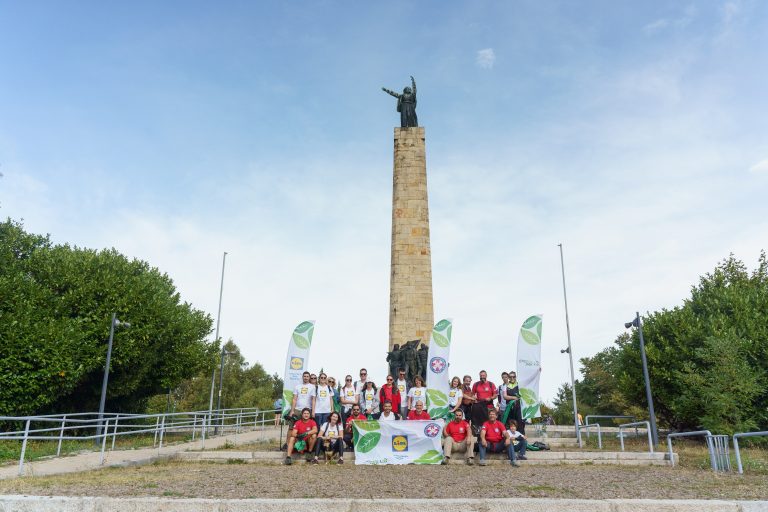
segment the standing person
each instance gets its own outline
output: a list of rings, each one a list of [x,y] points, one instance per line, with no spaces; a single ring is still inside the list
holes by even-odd
[[[317,379],[317,375],[315,374],[311,374],[310,377],[310,384],[317,386],[318,381]]]
[[[399,413],[401,417],[405,418],[408,413],[408,396],[407,398],[408,388],[406,374],[406,372],[404,368],[401,367],[397,369],[398,377],[396,383],[400,396],[400,408]]]
[[[361,367],[359,374],[360,380],[354,382],[355,389],[357,394],[361,394],[362,390],[365,388],[367,380],[367,369]]]
[[[474,384],[472,390],[478,399],[473,409],[472,423],[482,424],[489,418],[488,414],[490,410],[494,408],[494,400],[497,394],[497,389],[494,383],[487,380],[487,372],[483,369],[479,374],[479,381]]]
[[[383,402],[381,408],[383,409],[381,413],[374,416],[374,419],[381,421],[395,421],[401,419],[399,415],[395,412],[393,410],[392,402],[387,400]]]
[[[463,412],[460,408],[455,411],[455,415],[453,420],[447,423],[443,431],[443,441],[444,457],[442,464],[448,464],[453,452],[461,452],[465,453],[466,462],[469,466],[474,464],[474,440],[469,423],[463,419]],[[455,380],[459,380],[456,376]]]
[[[502,383],[498,387],[497,394],[498,392],[498,417],[504,422],[505,415],[505,411],[507,406],[508,401],[506,392],[509,381],[509,373],[505,371],[501,373]]]
[[[313,413],[312,415],[318,425],[322,425],[328,421],[328,418],[333,410],[333,391],[327,382],[327,376],[325,373],[321,372],[318,377],[319,382],[316,388],[316,395],[314,403]]]
[[[301,412],[301,418],[295,422],[293,427],[289,432],[289,437],[287,451],[287,455],[285,461],[285,465],[291,465],[293,461],[291,457],[294,449],[297,444],[303,444],[302,449],[297,448],[297,452],[305,452],[309,455],[314,449],[317,432],[317,424],[310,416],[311,412],[309,408],[304,408]]]
[[[517,430],[517,424],[516,420],[512,419],[508,421],[508,428],[506,432],[505,444],[507,445],[508,455],[511,465],[517,466],[515,453],[519,452],[518,460],[527,460],[526,453],[527,437]]]
[[[413,384],[408,393],[408,407],[409,411],[415,409],[418,402],[421,402],[423,407],[426,407],[426,395],[427,389],[424,385],[424,379],[418,375],[413,378]]]
[[[476,401],[476,394],[472,392],[472,377],[468,375],[463,376],[462,395],[462,405],[461,407],[464,413],[464,417],[467,421],[471,420],[472,407]],[[480,425],[476,426],[479,430]]]
[[[450,388],[448,394],[448,398],[449,414],[455,414],[457,410],[461,409],[462,404],[462,400],[463,392],[461,386],[461,380],[456,376],[452,378]]]
[[[354,405],[351,409],[350,414],[345,423],[344,437],[344,441],[348,449],[353,450],[354,448],[353,439],[353,433],[352,422],[354,421],[363,420],[364,422],[368,418],[361,413],[360,405]]]
[[[343,431],[340,414],[334,411],[329,416],[328,421],[323,423],[319,428],[316,444],[315,455],[312,461],[313,464],[317,464],[319,455],[324,452],[325,453],[338,454],[338,464],[343,464]]]
[[[333,394],[333,411],[341,413],[341,409],[339,391],[339,387],[337,387],[336,380],[334,377],[328,377],[328,386],[330,387]]]
[[[394,379],[392,375],[388,375],[386,379],[386,384],[380,388],[379,395],[380,404],[384,404],[386,401],[390,401],[392,405],[392,409],[395,411],[400,411],[400,394],[398,388],[394,384]]]
[[[497,421],[497,415],[495,409],[488,410],[489,419],[483,425],[480,432],[480,445],[479,449],[480,457],[480,465],[485,467],[486,463],[485,457],[487,453],[501,453],[507,449],[505,442],[506,434],[504,426],[500,421]]]
[[[340,401],[342,409],[342,421],[346,426],[346,421],[353,406],[359,403],[359,396],[355,388],[351,375],[347,375],[345,378],[345,383],[340,392]]]
[[[275,411],[274,426],[278,428],[283,406],[283,399],[278,397],[273,403],[273,410]]]
[[[422,401],[417,401],[414,409],[410,411],[407,420],[430,420],[431,418],[427,411],[424,410],[424,405]]]
[[[370,418],[374,414],[379,413],[379,403],[380,405],[377,389],[375,383],[369,380],[365,384],[365,388],[361,391],[360,398],[360,406],[363,414]]]
[[[508,404],[509,411],[506,417],[502,416],[502,422],[508,422],[509,419],[515,419],[519,432],[525,435],[525,422],[522,416],[522,409],[520,397],[519,386],[516,377],[516,372],[513,371],[508,373],[510,381],[508,385],[507,395],[512,398],[513,402]]]

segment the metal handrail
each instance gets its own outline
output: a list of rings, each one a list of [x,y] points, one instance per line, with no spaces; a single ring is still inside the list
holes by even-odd
[[[743,475],[743,469],[738,441],[738,438],[747,437],[768,436],[768,431],[759,431],[757,432],[753,432],[737,433],[732,436],[733,438],[734,449],[736,458],[738,473]]]
[[[672,437],[685,437],[706,435],[707,437],[712,436],[712,433],[708,430],[703,430],[701,431],[684,432],[676,433],[672,433],[667,435],[668,450],[670,461],[672,466],[674,466],[674,458],[672,448]],[[714,470],[714,455],[712,447],[710,443],[707,443],[708,449],[709,451],[711,464],[712,464]]]
[[[632,426],[636,427],[640,425],[645,425],[647,430],[648,441],[649,447],[649,452],[654,454],[651,432],[650,425],[650,421],[642,421],[638,422],[635,422],[618,425],[621,448],[622,453],[624,450],[624,437],[622,434],[622,429],[626,427],[630,427]]]
[[[589,439],[589,429],[592,427],[597,427],[598,441],[598,445],[599,449],[602,449],[602,439],[601,428],[600,424],[596,423],[591,424],[579,425],[579,431],[583,429],[587,431],[587,436]]]

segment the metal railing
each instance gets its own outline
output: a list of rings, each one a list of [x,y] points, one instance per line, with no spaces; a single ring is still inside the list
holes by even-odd
[[[636,434],[637,436],[637,426],[645,425],[647,433],[648,439],[649,452],[654,454],[653,445],[651,431],[649,421],[641,421],[639,422],[635,422],[622,424],[618,426],[620,443],[622,453],[624,450],[624,438],[623,434],[622,429],[626,427],[635,427]]]
[[[737,433],[733,435],[733,441],[738,473],[743,475],[743,469],[740,451],[740,448],[738,442],[739,438],[747,437],[768,436],[768,431],[760,431],[758,432],[753,432]]]
[[[672,437],[679,437],[706,436],[711,437],[712,433],[708,430],[703,430],[701,431],[683,432],[675,433],[671,433],[667,435],[668,452],[671,465],[674,466],[674,458],[672,448]],[[708,448],[712,467],[714,470],[714,461],[715,457],[710,443],[707,443]]]
[[[585,424],[588,425],[597,423],[590,423],[590,418],[607,419],[627,419],[636,420],[636,417],[632,415],[587,415],[585,419]],[[587,431],[587,436],[589,439],[589,431]]]
[[[601,426],[597,423],[589,424],[579,425],[579,430],[587,430],[587,436],[589,439],[589,429],[593,427],[597,427],[598,441],[598,445],[599,449],[602,449],[602,439]]]
[[[190,435],[193,442],[199,434],[202,449],[204,448],[206,437],[210,438],[214,428],[224,434],[231,433],[239,434],[247,429],[253,430],[274,425],[275,410],[260,410],[256,408],[210,410],[153,414],[105,413],[99,418],[99,414],[90,412],[69,414],[14,417],[0,416],[0,422],[24,423],[23,430],[0,432],[0,440],[18,440],[22,443],[19,461],[19,476],[23,475],[28,440],[57,442],[56,456],[60,456],[63,441],[80,441],[93,440],[100,443],[100,464],[104,463],[107,441],[111,436],[111,450],[115,449],[115,442],[118,437],[144,434],[153,434],[153,447],[162,448],[167,433],[178,433]]]
[[[717,472],[728,472],[731,470],[729,450],[729,435],[711,435],[706,438],[707,445],[710,451],[712,469]]]

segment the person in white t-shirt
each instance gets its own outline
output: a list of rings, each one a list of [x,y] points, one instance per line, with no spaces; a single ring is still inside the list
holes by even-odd
[[[392,401],[386,400],[381,406],[383,410],[380,414],[374,416],[374,419],[381,421],[393,421],[400,420],[400,416],[396,413],[392,411]]]
[[[321,372],[318,376],[319,383],[316,388],[316,394],[314,402],[313,417],[318,425],[325,423],[333,410],[333,391],[327,383],[327,375]]]
[[[367,374],[367,370],[365,368],[361,368],[359,374],[361,380],[354,382],[356,393],[360,394],[365,387],[368,380]]]
[[[359,396],[353,384],[353,380],[351,375],[346,375],[344,385],[340,390],[340,402],[342,406],[342,423],[345,424],[348,417],[353,406],[359,403]]]
[[[525,455],[527,446],[527,437],[518,431],[517,430],[517,421],[513,419],[508,420],[508,428],[505,433],[505,443],[507,447],[508,456],[512,465],[517,467],[516,459],[523,460],[528,460]],[[517,451],[519,455],[515,457]]]
[[[456,376],[452,378],[450,388],[448,394],[448,398],[449,412],[455,415],[456,411],[460,409],[462,404],[463,390],[462,392],[461,380]]]
[[[360,392],[360,405],[363,415],[370,416],[379,412],[379,396],[377,388],[374,382],[369,380],[366,384],[365,388]]]
[[[415,409],[416,403],[420,401],[424,406],[425,409],[427,405],[426,400],[426,392],[427,390],[425,386],[422,377],[417,375],[415,376],[413,381],[413,385],[408,392],[408,405],[409,411]]]
[[[328,418],[328,421],[323,423],[319,428],[317,435],[317,440],[315,446],[315,455],[312,463],[317,465],[320,454],[323,453],[332,455],[336,453],[339,457],[337,463],[343,465],[343,429],[341,421],[341,415],[337,412],[331,412]]]
[[[398,375],[397,379],[395,383],[397,387],[400,394],[400,409],[399,413],[402,418],[407,417],[408,411],[408,403],[407,399],[408,387],[405,369],[403,368],[398,368]]]
[[[303,382],[295,387],[292,405],[292,415],[295,415],[296,412],[307,408],[311,411],[314,409],[315,389],[315,385],[310,383],[310,376],[309,372],[304,372],[302,376]]]

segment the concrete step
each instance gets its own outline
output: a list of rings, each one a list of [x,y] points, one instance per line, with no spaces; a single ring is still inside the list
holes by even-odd
[[[527,453],[528,461],[519,461],[521,465],[574,464],[652,465],[669,465],[668,454],[664,452],[651,453],[645,452],[615,452],[565,451],[540,451]],[[285,458],[285,452],[271,451],[267,452],[227,451],[202,451],[198,452],[180,452],[174,455],[174,459],[185,461],[203,461],[227,463],[247,463],[282,464]],[[499,454],[489,454],[487,458],[489,464],[494,465],[508,464],[509,462],[505,455]],[[456,454],[456,458],[451,459],[450,464],[464,464],[463,454]],[[353,462],[355,458],[353,452],[344,452],[345,461]],[[304,455],[294,455],[294,463],[301,463],[304,459]],[[479,455],[475,455],[475,463],[479,462]],[[676,462],[678,454],[674,454]]]

